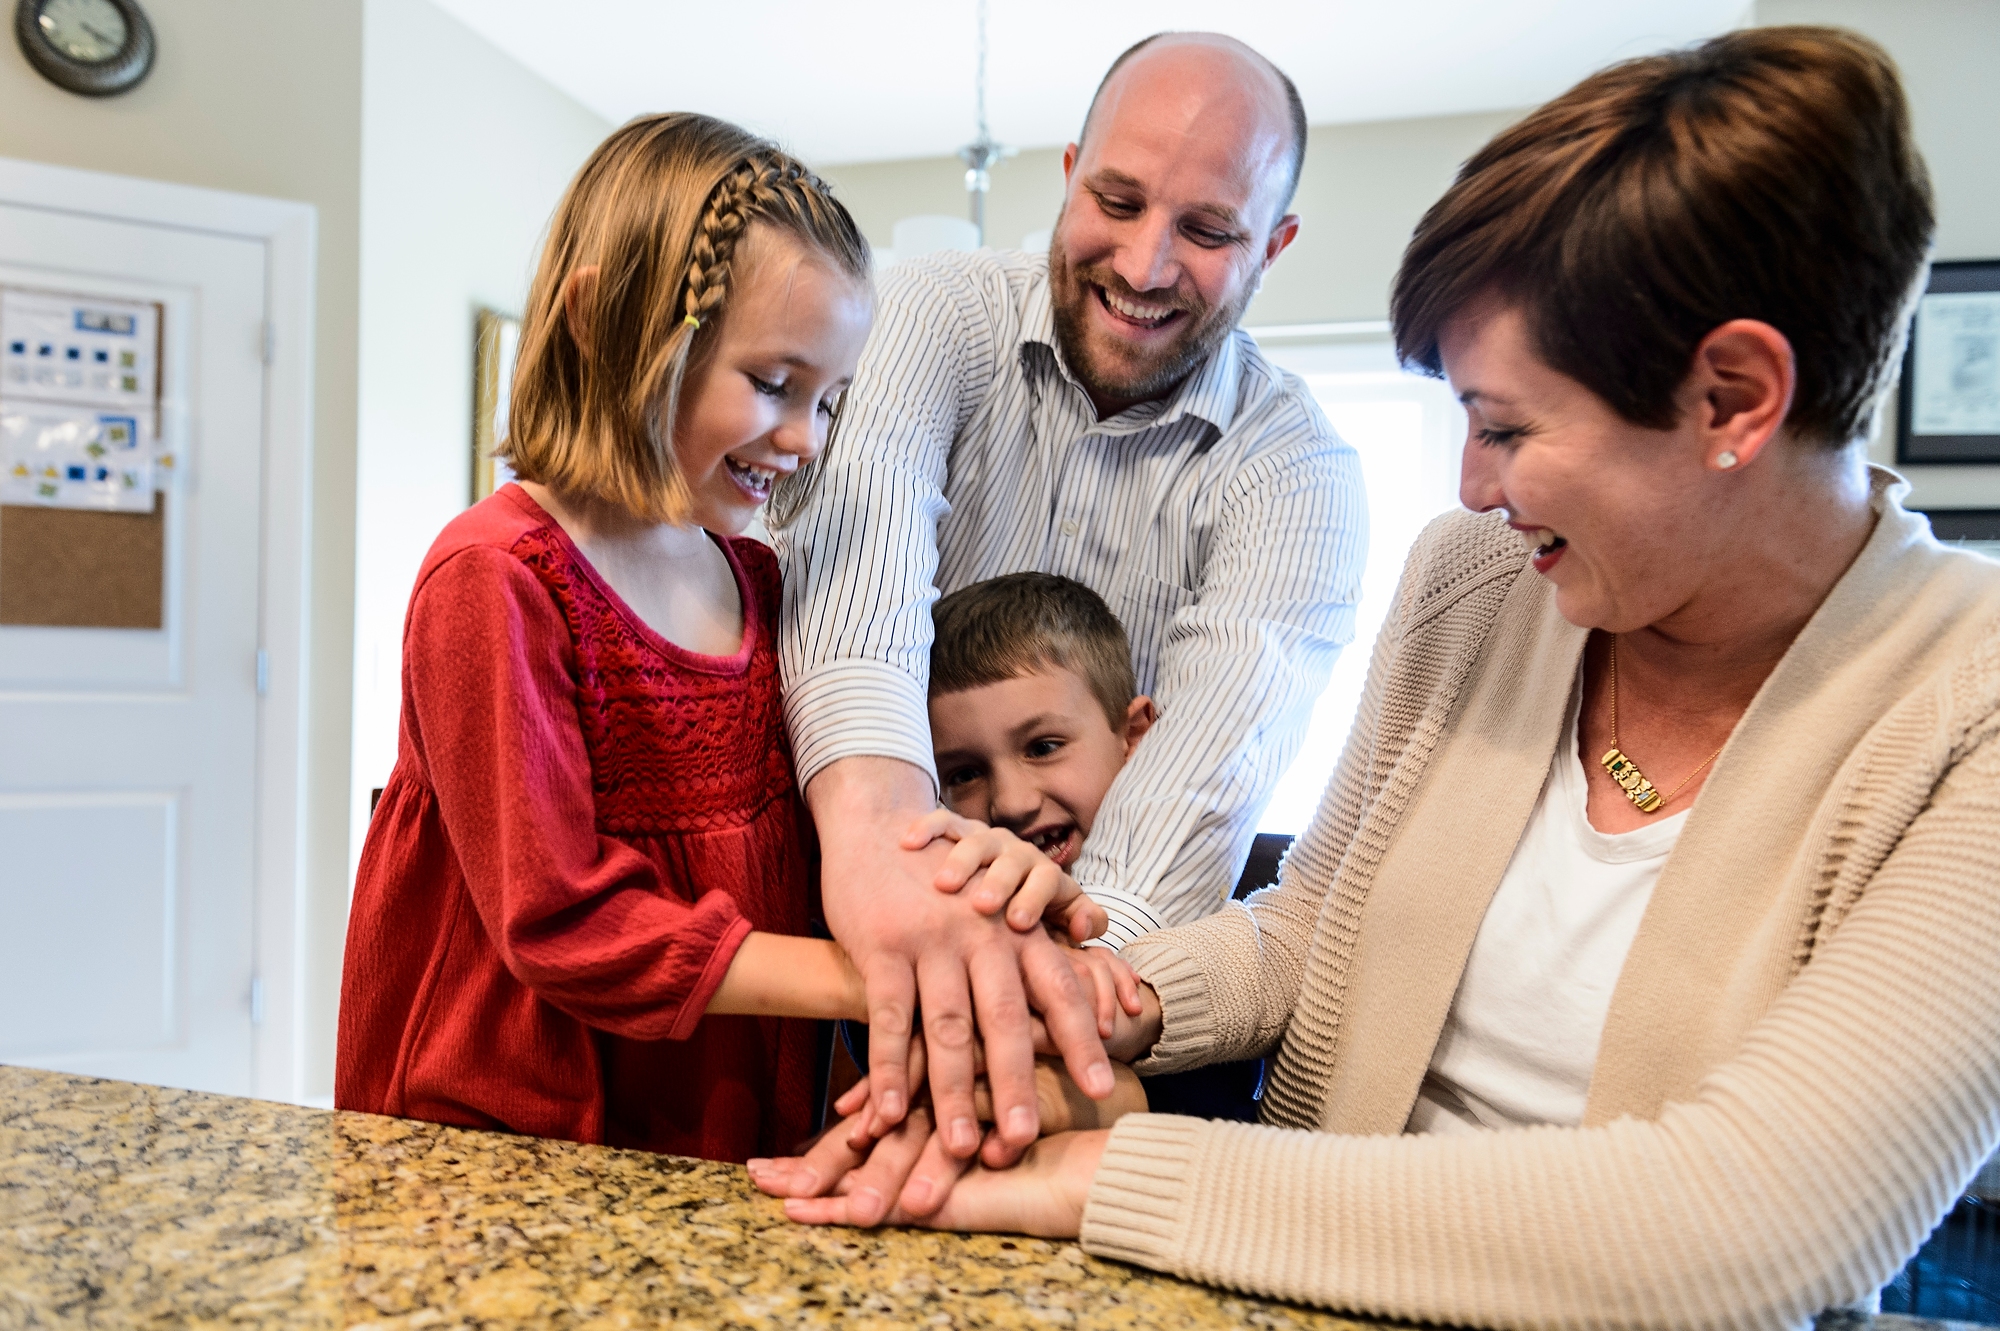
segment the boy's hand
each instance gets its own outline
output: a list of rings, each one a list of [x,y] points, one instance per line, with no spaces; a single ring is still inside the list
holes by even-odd
[[[1074,880],[1038,849],[1007,830],[962,817],[946,809],[937,809],[914,822],[902,837],[902,848],[915,851],[940,838],[956,842],[933,881],[940,892],[957,893],[984,871],[969,900],[979,913],[991,915],[1005,907],[1008,925],[1023,933],[1045,920],[1061,936],[1078,943],[1100,936],[1108,926],[1108,913],[1081,891]]]
[[[1138,1020],[1145,1014],[1145,1003],[1141,993],[1142,984],[1128,964],[1107,947],[1072,947],[1064,951],[1097,1017],[1099,1034],[1114,1062],[1114,1073],[1119,1065],[1143,1057],[1144,1049],[1129,1053],[1119,1051],[1137,1040],[1139,1033]],[[1144,993],[1153,995],[1149,985]]]

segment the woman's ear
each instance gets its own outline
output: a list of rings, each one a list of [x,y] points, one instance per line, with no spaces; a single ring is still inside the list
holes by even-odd
[[[1151,698],[1145,695],[1138,695],[1128,704],[1122,738],[1124,744],[1125,756],[1128,760],[1138,743],[1158,719],[1157,709]]]
[[[570,274],[563,286],[562,299],[565,321],[572,338],[586,356],[590,354],[591,347],[589,315],[594,305],[599,271],[598,265],[592,264],[577,269]]]
[[[1739,468],[1750,463],[1779,432],[1788,415],[1797,386],[1796,360],[1790,341],[1775,327],[1757,320],[1741,319],[1728,322],[1711,331],[1695,349],[1689,387],[1706,466],[1716,470]]]

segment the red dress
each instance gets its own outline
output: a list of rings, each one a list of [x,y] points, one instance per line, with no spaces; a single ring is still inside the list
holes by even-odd
[[[816,881],[779,702],[775,634],[780,578],[772,553],[751,539],[720,540],[741,589],[744,641],[734,658],[691,653],[658,637],[601,580],[557,524],[517,486],[509,485],[447,525],[421,567],[406,623],[399,757],[371,821],[352,902],[342,985],[335,1100],[347,1109],[733,1161],[788,1151],[811,1130],[814,1036],[811,1022],[702,1014],[749,930],[803,935],[816,908]]]

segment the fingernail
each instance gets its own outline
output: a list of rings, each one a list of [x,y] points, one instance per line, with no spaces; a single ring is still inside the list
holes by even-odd
[[[970,1154],[976,1147],[978,1140],[977,1124],[969,1117],[960,1117],[953,1120],[950,1130],[950,1145],[953,1154],[962,1157]]]
[[[1027,1107],[1017,1106],[1008,1112],[1009,1136],[1018,1139],[1029,1139],[1035,1136],[1039,1127],[1039,1121],[1035,1112]]]
[[[877,1218],[886,1211],[880,1193],[873,1188],[860,1188],[849,1195],[850,1213],[871,1218]]]
[[[900,1119],[904,1111],[903,1100],[900,1092],[892,1091],[886,1091],[883,1095],[881,1102],[881,1116],[892,1122]]]
[[[762,1171],[770,1165],[770,1160],[762,1158],[753,1158],[746,1161],[745,1167],[747,1171],[753,1175]]]
[[[928,1179],[916,1178],[909,1181],[904,1190],[904,1196],[909,1209],[919,1213],[926,1209],[933,1193],[933,1185]]]
[[[1114,1088],[1115,1083],[1112,1071],[1107,1063],[1095,1063],[1086,1072],[1087,1091],[1096,1099],[1110,1094]]]

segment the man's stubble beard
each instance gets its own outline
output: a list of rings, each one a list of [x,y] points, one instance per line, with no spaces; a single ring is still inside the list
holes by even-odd
[[[1072,272],[1064,255],[1060,222],[1049,250],[1051,301],[1057,342],[1069,370],[1095,398],[1133,404],[1164,398],[1193,373],[1235,328],[1257,289],[1250,283],[1225,307],[1207,308],[1197,294],[1192,305],[1176,291],[1168,300],[1135,292],[1113,272],[1092,267]],[[1087,302],[1099,299],[1091,286],[1102,285],[1114,294],[1152,304],[1171,304],[1191,315],[1182,334],[1145,360],[1126,368],[1102,365],[1092,356],[1087,338]]]

